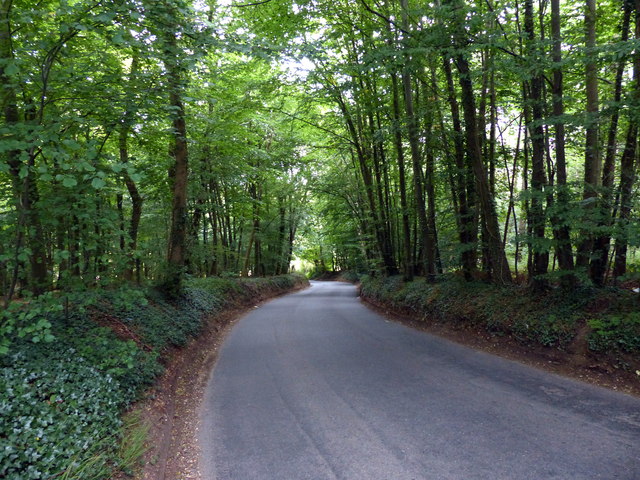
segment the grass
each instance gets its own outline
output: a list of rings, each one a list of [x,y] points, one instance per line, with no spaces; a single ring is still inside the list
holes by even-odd
[[[140,411],[135,410],[125,415],[123,420],[122,435],[122,440],[119,447],[117,455],[118,461],[118,468],[128,475],[133,475],[135,471],[141,464],[141,460],[147,449],[147,440],[150,429],[150,425],[142,419]]]

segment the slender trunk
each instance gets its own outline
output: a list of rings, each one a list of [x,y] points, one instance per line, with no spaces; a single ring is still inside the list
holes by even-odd
[[[601,286],[605,284],[611,237],[609,230],[612,224],[613,219],[611,215],[612,211],[613,188],[615,172],[616,142],[619,114],[619,106],[622,96],[622,84],[624,72],[628,60],[626,55],[620,61],[617,68],[614,87],[613,112],[609,126],[602,177],[602,197],[600,205],[600,230],[605,229],[606,231],[595,239],[591,257],[590,276],[594,284]],[[623,18],[621,28],[621,42],[627,42],[629,35],[630,19],[633,0],[623,0],[624,6]]]
[[[624,150],[622,156],[621,163],[620,203],[619,212],[619,216],[616,227],[616,250],[613,274],[614,279],[626,274],[626,268],[629,232],[631,225],[630,221],[633,205],[632,190],[635,179],[635,170],[634,165],[637,152],[637,146],[638,126],[637,121],[631,120],[628,131]]]
[[[278,200],[279,206],[278,205],[279,218],[278,237],[276,247],[276,253],[274,273],[276,275],[285,274],[284,269],[285,251],[286,247],[285,242],[286,220],[286,216],[285,199],[279,196]]]
[[[423,269],[428,281],[434,281],[436,272],[435,265],[435,243],[433,239],[433,232],[430,232],[425,205],[422,181],[421,165],[418,128],[414,111],[413,98],[413,92],[409,70],[407,66],[410,63],[408,57],[401,74],[407,119],[407,127],[412,160],[414,184],[414,191],[418,216],[421,245],[424,250],[423,254],[424,262]],[[407,11],[408,5],[406,0],[401,0],[402,16],[403,29],[408,30],[409,26]]]
[[[394,139],[397,156],[400,196],[400,206],[401,210],[403,239],[402,243],[403,247],[403,255],[404,277],[407,282],[413,280],[414,268],[414,263],[411,248],[411,242],[409,216],[406,188],[406,180],[404,150],[402,143],[402,136],[400,128],[400,112],[397,74],[391,73],[392,85],[393,105]]]
[[[136,262],[135,257],[137,246],[138,231],[142,212],[143,200],[138,189],[136,184],[131,177],[126,167],[123,171],[124,181],[132,203],[132,211],[128,229],[128,243],[125,254],[127,259],[124,274],[125,279],[129,281],[133,279]],[[130,131],[135,117],[135,111],[131,106],[125,111],[122,125],[120,129],[118,141],[120,162],[125,165],[129,163],[129,148],[128,144]],[[138,72],[139,66],[139,57],[136,53],[133,57],[129,77],[129,83],[132,90],[135,88],[134,82]]]
[[[181,291],[183,272],[186,256],[187,220],[188,213],[187,208],[188,158],[187,136],[185,114],[182,99],[184,78],[180,59],[175,56],[178,49],[176,37],[173,31],[165,31],[165,55],[164,62],[166,70],[169,90],[169,102],[171,109],[173,133],[173,143],[171,151],[174,161],[172,168],[173,180],[171,226],[169,235],[168,264],[168,270],[164,285],[170,293],[177,294]]]
[[[33,149],[29,151],[12,150],[7,153],[9,170],[12,180],[14,196],[17,200],[18,226],[20,240],[26,239],[26,245],[30,250],[29,260],[30,268],[29,285],[33,293],[37,295],[42,293],[50,287],[51,281],[46,250],[44,233],[37,208],[39,197],[38,188],[34,176],[35,158],[36,154]],[[12,43],[10,18],[12,5],[12,0],[0,0],[0,83],[2,87],[0,93],[0,105],[6,126],[14,129],[20,122],[20,115],[17,99],[17,87],[16,80],[8,71],[9,66],[13,66],[14,58]],[[28,122],[37,122],[32,112],[27,112],[24,119]],[[15,289],[15,281],[10,289],[12,294]],[[21,159],[26,156],[26,161]],[[19,275],[15,275],[16,281]]]
[[[427,215],[429,232],[431,236],[435,255],[436,270],[439,275],[443,273],[442,263],[438,245],[438,241],[436,221],[435,190],[434,182],[435,172],[435,159],[433,154],[433,150],[429,149],[426,153],[426,163],[425,186],[427,202]],[[431,135],[430,127],[427,134]]]
[[[616,227],[615,248],[616,252],[613,273],[614,279],[626,274],[627,255],[631,213],[633,205],[633,187],[635,180],[635,164],[637,153],[638,120],[636,115],[630,115],[628,131],[625,146],[621,160],[620,198],[619,217]],[[632,98],[633,106],[637,108],[640,103],[640,49],[636,48],[633,55],[633,93]],[[640,0],[634,0],[635,12],[635,39],[640,41]]]
[[[459,110],[449,58],[443,58],[443,65],[447,86],[447,96],[452,118],[456,173],[455,182],[458,199],[459,238],[462,245],[461,260],[465,280],[471,280],[476,269],[476,252],[473,239],[475,228],[474,215],[469,206],[469,198],[467,189],[464,141]]]
[[[559,267],[563,272],[572,272],[574,268],[573,256],[568,219],[568,214],[570,198],[567,189],[567,177],[565,147],[565,130],[562,118],[564,114],[562,58],[562,46],[560,14],[560,0],[551,0],[551,7],[552,11],[551,24],[553,72],[552,95],[553,114],[555,118],[555,151],[557,186],[557,197],[555,214],[551,216],[552,227],[556,245],[555,249]],[[570,287],[576,283],[575,276],[570,273],[564,273],[561,278],[564,287]]]
[[[132,211],[128,229],[128,245],[126,250],[127,262],[124,275],[126,280],[132,280],[135,266],[135,255],[137,248],[137,242],[139,226],[142,213],[143,200],[135,183],[125,168],[123,175],[125,184],[132,202]],[[119,141],[119,151],[121,163],[125,164],[129,162],[128,143],[128,137],[129,127],[123,127],[120,132]]]
[[[373,115],[370,109],[367,114],[367,118],[369,125],[369,132],[372,143],[372,154],[373,172],[375,180],[374,184],[375,186],[378,209],[379,225],[379,234],[381,238],[382,256],[384,260],[387,275],[393,275],[397,274],[397,270],[393,253],[387,203],[385,201],[383,169],[384,160],[384,153],[382,141],[376,139],[375,125]]]
[[[591,225],[597,199],[597,191],[601,174],[601,161],[598,142],[598,110],[599,106],[598,91],[598,70],[597,57],[593,52],[596,46],[596,0],[587,0],[586,5],[584,22],[585,28],[585,41],[587,62],[585,68],[586,110],[587,117],[585,150],[584,185],[583,198],[587,215],[586,222]],[[581,236],[581,241],[578,247],[577,267],[585,268],[589,265],[590,257],[594,241],[592,226],[582,229]]]
[[[531,163],[532,167],[531,188],[531,201],[528,220],[533,237],[530,241],[532,256],[531,269],[529,273],[529,279],[532,287],[537,290],[545,288],[546,282],[542,276],[547,273],[549,256],[544,244],[545,234],[544,189],[546,185],[545,164],[544,160],[545,152],[545,139],[543,125],[543,107],[542,86],[543,80],[540,72],[536,71],[529,82],[531,110],[531,121],[527,126],[530,133],[530,138],[532,149]],[[527,39],[527,52],[533,63],[538,64],[538,49],[535,45],[536,41],[534,27],[533,4],[532,0],[525,0],[524,5],[525,9],[524,26]]]
[[[489,258],[490,274],[493,281],[500,284],[508,284],[512,282],[509,266],[501,241],[496,211],[490,192],[487,175],[481,152],[479,134],[477,127],[474,93],[468,61],[463,55],[459,54],[456,59],[459,75],[459,81],[461,89],[467,147],[472,163],[481,210],[486,226],[486,239],[491,257]]]
[[[361,140],[361,130],[358,125],[362,125],[359,118],[354,119],[341,93],[337,92],[336,99],[346,122],[347,128],[351,136],[353,147],[357,161],[357,165],[361,175],[368,205],[373,232],[373,236],[376,240],[376,244],[385,273],[395,272],[396,268],[394,261],[387,253],[384,237],[382,233],[382,220],[375,200],[373,180],[371,169],[369,165],[370,153]]]

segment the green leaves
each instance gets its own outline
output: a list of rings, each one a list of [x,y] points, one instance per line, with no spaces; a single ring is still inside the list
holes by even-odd
[[[104,180],[101,178],[97,177],[92,180],[91,184],[94,189],[98,190],[103,189],[106,184],[105,180]]]
[[[19,71],[19,68],[15,61],[7,61],[4,67],[4,74],[9,77],[16,75]]]
[[[74,178],[70,176],[61,176],[62,178],[62,185],[68,188],[71,188],[76,186],[78,181]]]

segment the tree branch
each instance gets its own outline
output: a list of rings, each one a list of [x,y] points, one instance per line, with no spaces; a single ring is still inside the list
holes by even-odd
[[[400,31],[405,34],[411,36],[411,32],[407,31],[395,22],[390,18],[383,14],[375,10],[368,5],[365,0],[360,0],[361,3],[367,11],[377,16],[383,20],[387,23],[392,25]]]
[[[248,7],[252,6],[256,6],[268,3],[272,0],[263,0],[253,3],[242,4],[236,5],[232,4],[229,6],[236,8]]]

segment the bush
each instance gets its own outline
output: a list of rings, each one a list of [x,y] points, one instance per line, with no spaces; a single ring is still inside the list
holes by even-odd
[[[340,272],[340,277],[339,275],[340,280],[347,282],[353,283],[357,283],[360,282],[360,279],[362,275],[355,271],[351,270],[346,270],[348,271],[344,271]]]
[[[3,325],[11,326],[1,332],[0,358],[0,477],[15,480],[32,480],[54,477],[83,480],[107,478],[113,467],[119,441],[120,412],[150,385],[161,371],[160,356],[169,346],[181,346],[200,332],[206,315],[214,314],[231,305],[247,304],[255,299],[286,290],[308,281],[302,276],[289,275],[280,277],[252,279],[224,278],[196,279],[186,282],[184,294],[170,302],[158,290],[130,289],[75,292],[56,297],[50,294],[26,303],[17,304],[3,313]]]
[[[579,295],[569,298],[554,292],[548,292],[544,298],[533,296],[525,289],[517,287],[500,287],[480,282],[468,282],[452,276],[448,277],[437,283],[429,284],[423,279],[417,279],[411,282],[404,282],[400,276],[375,278],[362,276],[361,290],[363,296],[388,305],[396,309],[421,318],[447,322],[461,327],[480,326],[493,335],[511,335],[523,343],[534,344],[563,348],[570,344],[575,336],[575,329],[581,317],[579,306],[586,304],[586,297]]]
[[[578,330],[586,321],[591,330],[586,341],[590,351],[599,353],[606,352],[618,357],[622,354],[637,355],[640,351],[640,323],[639,298],[637,294],[617,289],[577,289],[569,294],[561,289],[553,290],[537,295],[522,287],[502,287],[480,282],[467,282],[455,277],[448,277],[437,283],[429,284],[422,279],[417,279],[412,282],[403,282],[401,277],[378,277],[362,276],[361,291],[363,296],[419,318],[447,322],[460,327],[478,326],[494,335],[509,335],[522,343],[564,349],[574,341]]]
[[[30,359],[23,353],[12,355],[7,362],[12,366],[3,368],[0,377],[0,477],[16,480],[38,480],[51,477],[78,465],[85,452],[90,452],[93,444],[105,438],[111,438],[111,446],[115,447],[118,440],[112,436],[120,425],[119,412],[125,401],[122,391],[110,375],[101,372],[92,366],[73,349],[46,352],[29,351]],[[90,477],[92,472],[86,471],[85,479]]]
[[[590,320],[589,325],[592,330],[588,338],[589,346],[591,350],[600,352],[611,351],[616,351],[630,353],[640,353],[640,312],[631,312],[613,315],[609,315]]]

